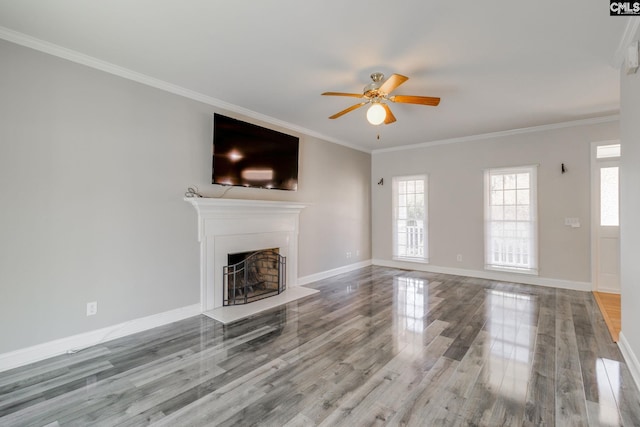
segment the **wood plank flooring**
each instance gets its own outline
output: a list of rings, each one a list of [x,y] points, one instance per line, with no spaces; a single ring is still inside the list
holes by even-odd
[[[202,315],[0,374],[0,426],[350,426],[523,426],[640,426],[640,394],[618,349],[612,341],[592,294],[572,291],[378,267],[368,267],[312,284],[319,293],[226,326]]]
[[[614,342],[618,342],[621,329],[621,295],[617,294],[597,292],[593,292],[596,301],[599,307]]]

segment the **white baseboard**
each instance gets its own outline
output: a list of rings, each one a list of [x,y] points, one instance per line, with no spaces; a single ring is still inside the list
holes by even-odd
[[[620,332],[619,337],[618,345],[634,380],[639,390],[640,388],[640,362],[636,355],[631,348],[626,338],[622,332]]]
[[[615,288],[599,288],[595,291],[602,293],[615,294],[619,295],[621,294],[621,290],[619,288],[613,289]]]
[[[390,260],[372,259],[372,265],[437,273],[447,274],[493,280],[526,284],[581,291],[592,291],[592,284],[589,282],[581,282],[556,279],[514,273],[494,271],[484,271],[436,266],[428,264]]]
[[[0,355],[0,372],[21,366],[65,353],[71,350],[78,350],[118,338],[191,317],[201,313],[201,304],[192,305],[125,322],[115,325],[40,344],[6,353]]]
[[[190,317],[201,314],[201,304],[195,304],[189,306],[125,322],[104,328],[5,353],[0,355],[0,372],[21,366],[65,353],[70,350],[78,350],[107,341],[160,326]],[[297,285],[304,285],[340,274],[349,272],[372,265],[480,278],[487,279],[529,284],[584,291],[591,291],[591,284],[586,282],[578,282],[529,276],[500,272],[470,270],[436,266],[425,264],[375,259],[356,263],[298,278]],[[622,333],[620,335],[620,348],[629,365],[635,380],[640,385],[640,364],[628,345]]]
[[[349,272],[372,265],[372,260],[368,260],[355,263],[333,269],[298,278],[297,285],[301,286],[331,277],[340,274]]]

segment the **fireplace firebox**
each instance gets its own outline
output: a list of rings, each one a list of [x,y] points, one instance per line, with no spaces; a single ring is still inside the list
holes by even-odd
[[[229,306],[249,303],[280,294],[286,289],[286,257],[280,255],[277,247],[258,251],[228,254],[228,265],[223,267],[223,275],[224,293],[223,306]]]

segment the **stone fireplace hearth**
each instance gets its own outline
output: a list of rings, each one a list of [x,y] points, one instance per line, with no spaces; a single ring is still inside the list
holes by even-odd
[[[310,289],[297,286],[298,270],[298,239],[299,215],[305,204],[293,202],[265,201],[192,197],[184,199],[194,206],[198,214],[198,239],[200,243],[200,284],[202,313],[223,322],[232,321],[289,301],[316,292]],[[228,264],[228,254],[257,251],[275,248],[281,256],[286,257],[286,279],[287,289],[282,294],[241,306],[223,306],[225,296],[223,270]]]

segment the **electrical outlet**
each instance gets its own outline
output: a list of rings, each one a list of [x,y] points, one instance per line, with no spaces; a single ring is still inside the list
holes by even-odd
[[[86,308],[86,315],[89,316],[96,315],[97,313],[97,302],[95,301],[93,302],[88,302]]]
[[[352,253],[351,252],[347,252],[346,254],[346,258],[348,259],[351,258]]]
[[[462,262],[463,258],[462,260],[462,254],[457,254],[456,260],[458,261],[456,262]]]

